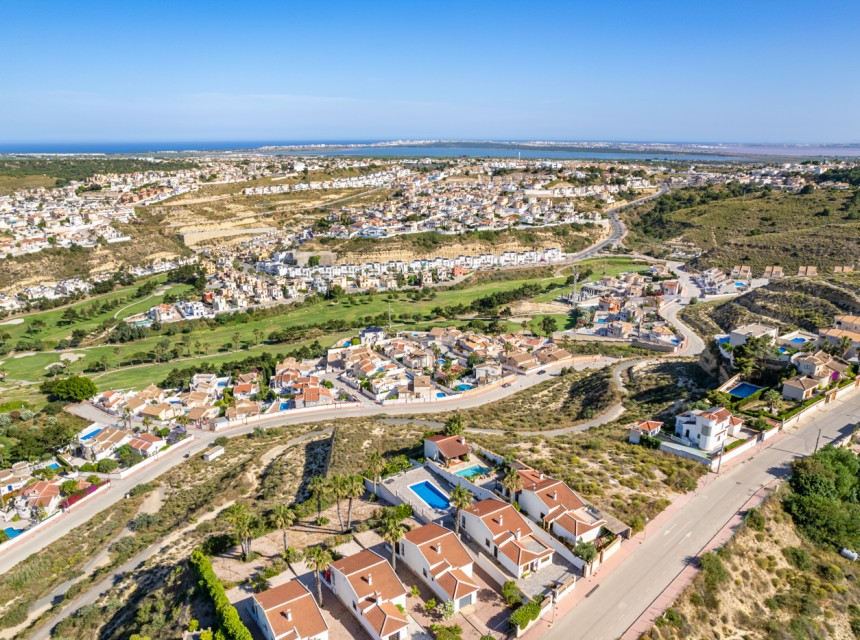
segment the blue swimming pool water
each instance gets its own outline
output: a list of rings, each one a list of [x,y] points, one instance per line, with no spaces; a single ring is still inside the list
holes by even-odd
[[[291,402],[281,402],[279,406],[279,410],[282,411],[288,410],[290,407]]]
[[[599,318],[598,320],[597,318],[597,323],[606,323],[607,321],[607,319],[605,318]]]
[[[808,341],[804,338],[800,337],[795,337],[790,340],[791,343],[801,345],[807,342]]]
[[[4,529],[4,530],[10,539],[14,538],[24,532],[23,531],[23,530],[8,527]]]
[[[53,462],[48,465],[48,468],[55,470],[61,468],[61,467],[62,466],[55,462]]]
[[[736,281],[735,284],[738,287],[745,287],[746,285],[746,283],[741,281]]]
[[[752,395],[761,389],[762,387],[746,382],[742,382],[737,385],[728,391],[728,394],[740,398],[746,398]]]
[[[443,392],[437,392],[436,395],[437,398],[442,398],[446,397],[446,394]]]
[[[469,479],[477,475],[487,474],[489,472],[489,468],[479,464],[476,464],[461,470],[455,473],[455,475]]]
[[[724,336],[717,339],[717,343],[724,344],[729,343],[730,339],[730,337],[726,336]]]
[[[410,486],[410,490],[414,493],[429,506],[434,509],[447,510],[450,506],[450,502],[447,496],[428,481],[424,481]]]
[[[467,391],[473,388],[473,386],[469,384],[465,383],[461,383],[456,386],[456,389],[462,392]]]
[[[89,433],[81,438],[82,441],[88,440],[94,437],[102,431],[102,429],[98,428]]]

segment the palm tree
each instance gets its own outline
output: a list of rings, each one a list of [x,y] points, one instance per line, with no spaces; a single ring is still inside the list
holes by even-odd
[[[769,389],[762,394],[762,400],[766,403],[770,411],[773,412],[774,408],[778,406],[781,400],[781,396],[779,392],[774,389]]]
[[[465,428],[464,420],[462,414],[456,411],[446,422],[444,426],[444,431],[445,435],[454,436],[458,436],[463,435]]]
[[[348,497],[349,483],[349,476],[338,476],[331,477],[331,493],[336,502],[338,518],[341,532],[345,530],[341,507],[342,500]]]
[[[519,473],[513,466],[509,466],[504,477],[501,482],[502,486],[506,489],[512,502],[514,501],[515,493],[522,488],[522,479]]]
[[[241,340],[241,335],[238,331],[232,335],[232,342],[234,346],[234,349],[238,349],[239,344]]]
[[[184,429],[186,429],[190,421],[190,420],[187,414],[181,414],[175,418],[175,422]]]
[[[461,485],[456,485],[453,489],[450,495],[450,503],[455,509],[455,532],[459,537],[460,523],[460,514],[462,510],[468,508],[472,504],[474,497],[471,491],[470,491]]]
[[[149,432],[152,426],[152,420],[150,416],[144,416],[143,420],[142,421],[142,425],[145,431]]]
[[[397,545],[405,534],[405,528],[393,518],[385,518],[382,523],[380,532],[383,539],[391,545],[392,549],[392,557],[391,564],[396,571],[396,557]]]
[[[125,407],[123,411],[122,418],[122,423],[125,428],[128,429],[131,423],[132,415],[131,409],[129,407]]]
[[[318,510],[318,519],[321,519],[322,500],[330,493],[330,484],[326,478],[320,474],[311,478],[308,484],[308,489],[316,501]]]
[[[314,571],[317,589],[317,597],[319,606],[323,607],[323,601],[321,575],[330,565],[333,560],[331,553],[321,546],[315,546],[307,549],[305,553],[305,559],[307,563]]]
[[[286,555],[288,547],[288,528],[293,525],[296,519],[295,511],[291,508],[284,504],[278,504],[274,506],[270,515],[270,521],[271,525],[278,529],[282,530],[284,551]]]
[[[197,339],[194,344],[196,353],[198,355],[200,355],[201,351],[201,342]]]
[[[121,352],[119,347],[115,347],[112,351],[117,360],[117,368],[121,363],[121,361],[119,357]]]
[[[230,506],[224,511],[225,519],[233,525],[235,534],[239,541],[243,560],[247,560],[251,552],[251,546],[253,534],[255,528],[254,517],[248,509],[246,505],[237,503]]]
[[[347,522],[347,530],[352,529],[352,513],[353,499],[361,497],[364,493],[365,489],[363,477],[357,474],[352,474],[345,477],[345,492],[348,499]]]
[[[378,480],[385,469],[386,463],[379,451],[373,451],[370,455],[368,462],[368,472],[371,474],[373,483],[373,492],[376,494]]]

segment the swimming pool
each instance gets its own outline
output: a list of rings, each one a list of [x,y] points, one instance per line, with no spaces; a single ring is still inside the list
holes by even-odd
[[[279,411],[285,411],[289,409],[292,403],[288,402],[281,402],[279,406]]]
[[[740,281],[736,281],[735,283],[736,287],[745,287],[747,286],[745,282]]]
[[[457,390],[462,392],[470,390],[474,387],[473,386],[469,384],[465,383],[461,383],[456,386]]]
[[[762,389],[762,387],[746,382],[741,382],[728,391],[728,394],[742,399],[750,396]]]
[[[423,481],[409,487],[411,491],[430,507],[434,509],[445,510],[450,509],[450,501],[446,495],[429,481]]]
[[[437,392],[436,395],[437,398],[442,398],[446,397],[446,394],[443,392]]]
[[[800,337],[795,337],[790,340],[791,343],[794,344],[802,345],[806,343],[808,339]]]
[[[24,532],[22,531],[24,530],[8,527],[3,530],[11,540]]]
[[[55,462],[53,462],[48,465],[49,470],[50,469],[55,470],[61,468],[61,465]]]
[[[81,441],[89,440],[99,434],[102,430],[101,428],[97,428],[91,432],[82,437],[81,436]]]
[[[489,468],[479,464],[476,464],[461,470],[455,473],[455,475],[469,479],[475,476],[480,475],[485,475],[490,472]]]

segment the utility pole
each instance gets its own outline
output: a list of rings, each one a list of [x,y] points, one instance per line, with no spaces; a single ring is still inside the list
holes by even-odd
[[[576,356],[576,340],[578,320],[578,294],[577,290],[578,286],[579,272],[578,264],[573,265],[574,273],[574,282],[572,294],[571,293],[574,315],[573,340],[572,356]]]
[[[718,467],[716,473],[719,474],[721,469],[721,465],[723,457],[725,446],[724,448],[724,444],[721,444],[721,448],[718,461]]]
[[[817,453],[819,447],[821,436],[821,428],[819,428],[815,446],[814,453]]]

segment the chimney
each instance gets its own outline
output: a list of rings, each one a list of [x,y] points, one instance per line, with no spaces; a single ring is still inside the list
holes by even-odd
[[[552,496],[553,500],[557,500],[558,496],[558,494],[557,490],[554,490]]]
[[[291,610],[288,610],[282,613],[288,622],[292,620],[292,615]]]
[[[516,540],[518,540],[519,541],[521,537],[521,532],[519,528],[516,531],[515,536]]]
[[[441,554],[442,551],[441,546],[441,542],[439,542],[438,544],[437,542],[436,550],[437,554]]]
[[[499,525],[501,526],[503,523],[503,516],[504,515],[500,514],[498,520]]]
[[[368,574],[367,578],[367,582],[370,587],[372,584],[372,574]]]
[[[543,480],[545,477],[543,472],[540,472],[539,477],[540,480]]]

